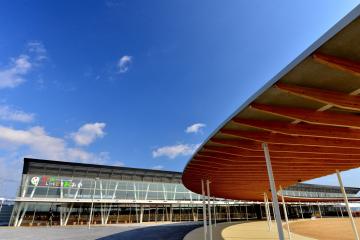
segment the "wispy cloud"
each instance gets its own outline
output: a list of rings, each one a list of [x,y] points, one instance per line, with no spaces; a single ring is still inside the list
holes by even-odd
[[[133,57],[128,55],[126,55],[122,56],[119,60],[117,66],[119,74],[120,73],[124,73],[128,71],[131,63],[132,63],[132,61]]]
[[[14,88],[21,84],[21,83],[25,82],[25,78],[28,73],[36,66],[40,64],[46,57],[46,50],[44,46],[39,42],[29,42],[27,46],[26,52],[14,58],[11,58],[8,65],[0,69],[0,89],[9,88]]]
[[[194,124],[193,124],[187,127],[185,131],[187,133],[197,133],[201,132],[204,127],[206,127],[206,124],[202,123],[196,123]]]
[[[117,167],[121,166],[119,167],[126,165],[121,161],[115,161],[110,163],[112,164],[110,165],[115,166],[119,166]]]
[[[25,123],[32,122],[34,119],[35,114],[31,113],[27,113],[17,109],[15,109],[12,107],[8,105],[0,105],[0,118],[1,120],[10,121],[24,122]]]
[[[24,76],[29,72],[32,67],[32,65],[29,61],[29,56],[25,55],[21,55],[15,59],[11,59],[9,66],[3,69],[0,69],[0,89],[7,88],[14,88],[16,87],[25,81]]]
[[[154,170],[160,170],[164,169],[164,166],[160,165],[157,165],[151,168]]]
[[[32,42],[28,42],[27,46],[29,54],[33,54],[35,60],[39,62],[39,61],[43,61],[43,60],[47,59],[47,51],[43,44],[41,42],[37,41],[30,41]]]
[[[106,125],[105,123],[101,123],[95,122],[97,123],[87,123],[80,127],[78,131],[71,134],[72,139],[73,139],[76,144],[82,146],[88,145],[95,141],[98,138],[102,138],[105,134],[104,129]]]
[[[155,158],[164,156],[165,157],[169,157],[167,158],[173,159],[179,156],[187,156],[193,154],[199,146],[201,144],[178,144],[176,145],[166,146],[155,149],[152,153],[152,156]]]

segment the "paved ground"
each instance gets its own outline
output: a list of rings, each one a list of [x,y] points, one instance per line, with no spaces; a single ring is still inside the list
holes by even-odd
[[[0,240],[58,240],[138,240],[182,240],[185,235],[190,231],[199,226],[197,223],[177,223],[173,224],[149,224],[143,225],[137,224],[102,226],[93,226],[90,230],[85,227],[74,226],[64,227],[22,227],[18,228],[8,227],[0,227]]]
[[[351,240],[355,239],[355,238],[349,218],[327,218],[312,220],[294,222],[290,224],[291,231],[296,233],[315,238],[321,240]],[[355,217],[358,232],[360,233],[360,219]]]
[[[242,222],[224,223],[218,224],[213,230],[213,240],[264,240],[271,239],[273,240],[278,239],[277,230],[276,226],[274,222],[272,224],[272,230],[268,232],[268,226],[266,221],[251,221],[247,222]],[[184,240],[198,240],[203,239],[203,227],[194,230],[189,233],[185,236]],[[291,234],[292,240],[313,240],[315,239],[295,234]],[[284,229],[285,239],[289,239],[287,233]]]

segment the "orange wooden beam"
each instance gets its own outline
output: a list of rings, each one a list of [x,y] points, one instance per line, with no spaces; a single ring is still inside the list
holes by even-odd
[[[341,108],[351,110],[360,111],[360,96],[354,96],[344,93],[314,88],[304,87],[294,85],[290,85],[282,83],[277,83],[275,86],[279,89],[288,93],[299,96],[309,99],[324,103],[325,104],[329,104]]]
[[[264,157],[255,158],[251,157],[240,157],[229,155],[228,156],[221,154],[215,155],[211,154],[207,155],[202,155],[198,154],[193,158],[199,161],[203,161],[209,164],[218,164],[223,163],[223,165],[232,164],[242,164],[245,166],[253,164],[259,164],[264,165]],[[272,157],[272,162],[275,164],[279,163],[284,164],[284,163],[289,164],[294,164],[298,163],[301,164],[306,164],[310,166],[313,164],[318,164],[327,165],[332,166],[330,165],[345,164],[356,164],[360,163],[360,159],[347,159],[343,158],[335,159],[322,158],[306,159],[288,158],[288,159]]]
[[[310,109],[290,107],[286,107],[266,105],[262,104],[252,103],[251,108],[264,112],[271,114],[288,118],[296,120],[300,120],[306,122],[315,124],[335,126],[343,127],[347,127],[360,128],[360,116],[353,114],[347,114],[330,111],[322,112],[317,111]]]
[[[307,146],[295,145],[281,144],[268,144],[270,152],[284,152],[303,153],[326,154],[331,154],[354,155],[360,155],[360,149],[353,149],[350,151],[344,148],[329,147]],[[210,141],[214,143],[222,144],[222,145],[235,147],[241,149],[246,149],[252,151],[261,151],[263,154],[263,150],[260,142],[256,142],[251,140],[243,139],[230,139],[216,138],[212,138]]]
[[[360,149],[360,140],[342,139],[335,139],[315,137],[301,136],[291,136],[283,134],[266,132],[264,131],[252,131],[230,130],[224,129],[220,131],[223,134],[230,135],[238,137],[252,140],[262,142],[277,144],[297,145],[310,146],[320,146],[331,147],[355,149]]]
[[[345,127],[321,126],[323,125],[310,124],[301,122],[297,124],[293,124],[285,122],[277,121],[270,121],[249,119],[235,118],[233,120],[235,123],[260,129],[274,132],[292,135],[310,136],[331,138],[352,139],[360,139],[360,129],[353,129]]]
[[[237,148],[233,147],[215,146],[204,146],[203,150],[198,153],[200,155],[210,154],[214,153],[225,154],[229,156],[245,157],[252,158],[263,158],[264,156],[263,152],[257,151],[251,151]],[[321,158],[328,159],[360,159],[360,155],[352,155],[332,154],[328,154],[306,153],[302,153],[284,152],[278,153],[280,152],[270,152],[272,157],[278,158],[293,159],[291,158],[300,159],[317,159]]]
[[[339,70],[358,76],[360,76],[360,63],[342,58],[325,54],[320,53],[317,53],[313,54],[313,59],[318,62],[322,64],[326,65],[332,68]]]

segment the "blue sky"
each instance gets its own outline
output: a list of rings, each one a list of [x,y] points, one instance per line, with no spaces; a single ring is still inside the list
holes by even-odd
[[[299,1],[256,1],[186,1],[182,0],[164,1],[118,1],[114,0],[94,1],[40,1],[10,1],[1,3],[0,16],[0,196],[14,196],[24,156],[62,160],[182,171],[192,152],[204,139],[242,103],[266,82],[353,8],[357,5],[358,1],[303,0]],[[356,170],[345,174],[345,184],[360,186],[359,175]],[[316,181],[327,184],[337,184],[334,176]]]

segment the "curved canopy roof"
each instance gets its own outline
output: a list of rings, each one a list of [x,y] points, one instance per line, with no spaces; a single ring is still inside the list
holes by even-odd
[[[183,182],[188,189],[201,194],[201,179],[209,179],[211,183],[211,195],[231,199],[254,200],[261,200],[265,191],[271,196],[262,143],[268,143],[276,185],[284,188],[293,184],[331,174],[338,170],[346,170],[360,167],[360,95],[360,9],[359,5],[268,83],[233,114],[225,123],[220,126],[196,152],[185,168],[183,175]]]

